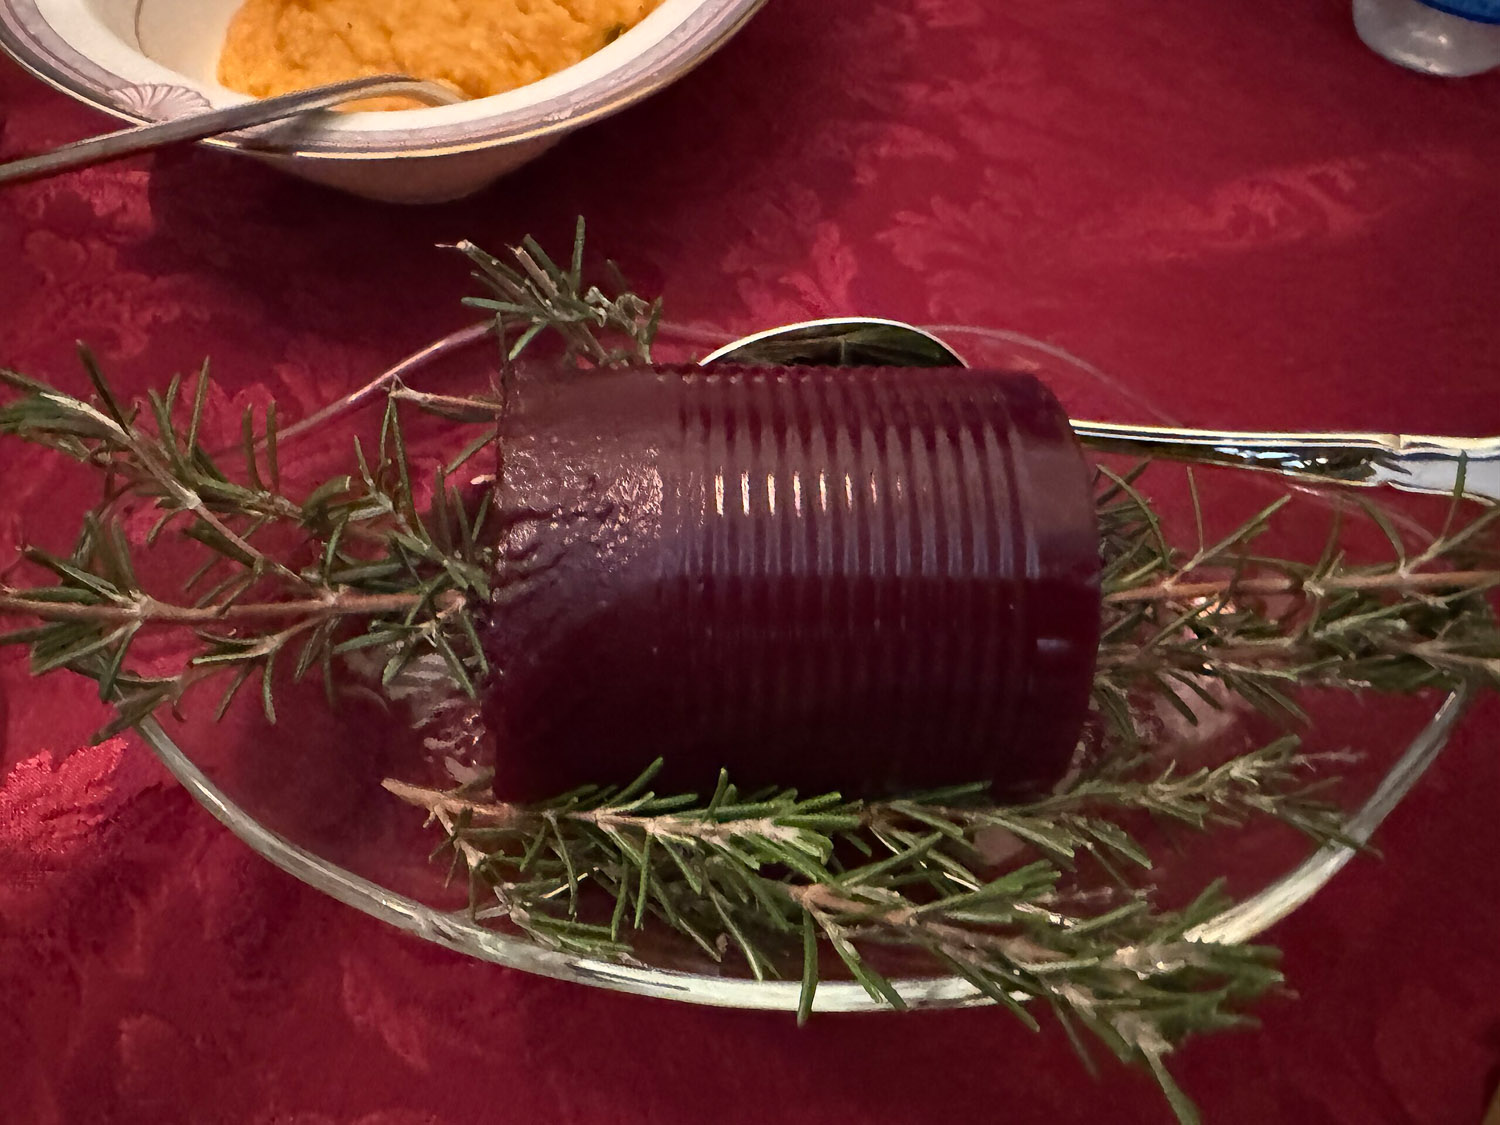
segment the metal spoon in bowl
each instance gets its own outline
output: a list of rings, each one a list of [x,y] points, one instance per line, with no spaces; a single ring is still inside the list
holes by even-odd
[[[400,94],[433,105],[449,105],[464,100],[458,93],[440,84],[403,75],[378,75],[348,80],[129,128],[67,145],[51,151],[0,165],[0,185],[32,180],[109,161],[179,143],[197,141],[315,111],[326,110],[354,100]]]

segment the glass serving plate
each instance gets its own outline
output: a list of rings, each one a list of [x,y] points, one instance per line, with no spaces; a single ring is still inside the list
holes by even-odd
[[[287,687],[278,724],[268,723],[253,692],[244,692],[220,722],[213,719],[214,692],[188,705],[180,718],[162,715],[141,724],[140,732],[171,773],[216,817],[264,858],[336,899],[438,945],[520,970],[644,996],[726,1007],[797,1011],[801,986],[796,978],[762,981],[667,942],[644,941],[628,963],[554,951],[471,918],[463,879],[447,882],[447,861],[429,859],[440,837],[423,825],[423,813],[396,800],[379,783],[411,766],[420,737],[399,715],[353,698],[329,711],[316,684]],[[1346,843],[1310,849],[1304,837],[1278,824],[1171,838],[1166,861],[1151,873],[1154,886],[1168,902],[1189,899],[1214,879],[1223,878],[1238,903],[1197,928],[1192,936],[1208,941],[1245,943],[1307,901],[1339,871],[1436,758],[1468,705],[1465,692],[1399,698],[1299,691],[1296,698],[1310,718],[1298,731],[1310,751],[1342,751],[1348,730],[1379,732],[1379,745],[1359,746],[1360,758],[1341,764],[1338,796],[1349,813]],[[951,362],[960,351],[971,365],[1031,371],[1048,383],[1073,416],[1116,418],[1169,427],[1172,420],[1094,366],[1041,341],[995,329],[943,325],[928,337],[879,322],[864,322],[819,360],[849,358],[910,364]],[[282,433],[283,474],[330,475],[347,462],[349,425],[391,380],[452,395],[483,388],[498,366],[498,351],[484,324],[439,340],[369,385]],[[1165,721],[1152,753],[1193,766],[1268,741],[1277,731],[1252,711],[1209,712],[1197,728]],[[1291,487],[1301,503],[1329,515],[1342,501],[1336,491],[1318,490],[1285,475],[1210,468],[1212,509],[1255,511]],[[910,1008],[938,1008],[992,1003],[959,977],[908,973],[892,981]],[[668,325],[658,343],[659,358],[690,362],[727,342],[719,333]],[[891,1010],[851,980],[825,979],[816,992],[815,1011]],[[407,439],[414,461],[440,463],[455,444],[440,422],[416,425]],[[799,342],[785,335],[755,338],[762,356],[804,355],[807,335],[826,341],[828,330],[815,325]],[[1279,549],[1320,552],[1327,522],[1302,520]],[[1184,492],[1162,501],[1180,516]],[[1407,504],[1397,518],[1421,520]]]

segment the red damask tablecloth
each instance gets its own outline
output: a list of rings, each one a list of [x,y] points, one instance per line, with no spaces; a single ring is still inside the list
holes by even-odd
[[[740,38],[688,79],[466,203],[404,210],[342,198],[213,151],[176,152],[0,192],[0,365],[75,381],[74,340],[91,343],[127,391],[159,384],[210,354],[233,400],[308,408],[466,320],[464,269],[434,243],[504,244],[527,232],[564,244],[576,213],[643,290],[663,292],[675,319],[735,331],[837,312],[1010,326],[1087,356],[1160,410],[1188,423],[1500,433],[1500,75],[1450,84],[1400,71],[1361,47],[1342,0],[1152,0],[773,0]],[[759,1122],[1162,1121],[1167,1112],[1148,1078],[1113,1066],[1089,1080],[1054,1029],[1035,1037],[995,1011],[818,1019],[799,1032],[788,1018],[674,1006],[532,978],[435,949],[335,903],[260,861],[193,803],[134,738],[84,745],[102,713],[83,682],[28,679],[21,653],[0,656],[0,1122],[370,1125]],[[1380,835],[1385,858],[1362,860],[1275,933],[1299,999],[1265,1004],[1262,1029],[1190,1043],[1176,1065],[1212,1123],[1476,1123],[1500,1074],[1500,709],[1487,705]],[[0,157],[51,147],[107,126],[6,63],[0,65]],[[0,447],[0,547],[64,541],[27,453]]]

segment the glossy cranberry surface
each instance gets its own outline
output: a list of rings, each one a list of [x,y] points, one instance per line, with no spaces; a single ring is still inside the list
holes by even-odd
[[[494,668],[484,706],[497,738],[496,793],[508,799],[539,799],[584,783],[624,783],[659,755],[667,762],[657,790],[711,788],[721,766],[743,787],[777,784],[868,795],[987,779],[1001,792],[1052,780],[1065,768],[1086,712],[1099,635],[1098,549],[1089,474],[1063,410],[1043,385],[1027,375],[965,369],[693,369],[519,374],[501,428],[502,467],[494,500],[503,556],[485,643]]]

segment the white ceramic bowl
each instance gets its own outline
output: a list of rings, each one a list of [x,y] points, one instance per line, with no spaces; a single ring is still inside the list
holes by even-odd
[[[379,113],[322,114],[204,142],[246,154],[299,176],[371,198],[404,202],[438,202],[468,195],[539,155],[570,131],[626,107],[683,76],[741,27],[765,0],[666,0],[636,27],[585,60],[536,83],[502,94],[448,106]],[[158,120],[209,107],[231,106],[250,99],[216,83],[217,57],[229,22],[241,0],[0,0],[0,46],[38,77],[78,100],[131,122]]]

